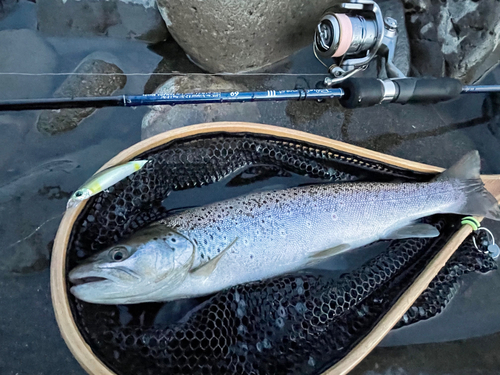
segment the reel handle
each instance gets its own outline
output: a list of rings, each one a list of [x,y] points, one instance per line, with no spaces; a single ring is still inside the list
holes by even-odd
[[[342,88],[346,94],[339,100],[342,106],[346,108],[354,108],[367,107],[387,102],[404,104],[411,103],[436,103],[449,100],[456,98],[461,94],[463,86],[459,80],[451,78],[407,78],[388,80],[381,80],[373,78],[350,78],[341,83],[338,87]]]

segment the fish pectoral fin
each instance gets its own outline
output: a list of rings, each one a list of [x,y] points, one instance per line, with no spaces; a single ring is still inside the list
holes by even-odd
[[[217,265],[220,260],[229,249],[230,248],[235,244],[238,239],[238,237],[236,237],[230,244],[215,257],[206,263],[203,264],[193,269],[191,269],[190,273],[195,276],[206,277],[208,277],[215,269]]]
[[[344,243],[341,244],[331,248],[314,253],[313,254],[309,256],[310,260],[310,263],[313,262],[327,258],[339,253],[347,250],[351,248],[352,247],[348,244]]]
[[[440,233],[435,227],[429,224],[419,223],[414,223],[398,229],[389,233],[382,237],[382,239],[395,239],[418,238],[429,238],[438,237]]]

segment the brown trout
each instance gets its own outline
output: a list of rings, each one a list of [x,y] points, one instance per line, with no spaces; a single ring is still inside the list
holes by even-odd
[[[110,304],[122,304],[172,300],[210,294],[238,284],[269,278],[303,268],[347,250],[357,248],[381,239],[398,239],[416,237],[436,237],[440,232],[431,225],[416,223],[418,219],[438,213],[448,213],[483,216],[500,221],[500,210],[497,201],[484,187],[479,175],[480,161],[478,151],[468,154],[455,165],[428,183],[341,183],[321,184],[275,191],[260,192],[188,210],[171,216],[136,232],[133,236],[89,259],[87,263],[78,266],[69,273],[69,280],[75,284],[70,291],[78,298],[91,303]]]

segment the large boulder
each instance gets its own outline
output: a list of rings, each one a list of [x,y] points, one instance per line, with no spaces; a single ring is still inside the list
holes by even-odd
[[[96,35],[123,38],[139,39],[151,43],[155,43],[166,39],[168,34],[165,24],[156,7],[154,0],[131,0],[127,1],[113,0],[44,0],[38,2],[37,14],[38,20],[38,29],[44,34],[50,36],[92,36]]]
[[[73,74],[68,77],[54,93],[54,97],[85,97],[108,96],[125,86],[127,79],[123,72],[114,61],[114,56],[104,53],[95,53],[88,56],[78,65]],[[40,113],[37,123],[37,127],[40,132],[52,135],[70,130],[76,127],[86,118],[95,112],[96,108],[78,108],[74,109],[47,110]]]
[[[498,1],[492,0],[479,1],[475,0],[404,0],[406,11],[407,26],[411,45],[413,74],[425,76],[447,76],[460,79],[463,83],[472,83],[479,79],[497,63],[500,57],[500,51],[498,45],[500,38],[500,5]]]
[[[216,103],[212,104],[178,105],[172,107],[170,106],[153,106],[149,112],[143,117],[141,137],[145,139],[157,134],[173,129],[189,125],[207,122],[224,121],[244,121],[257,122],[260,118],[260,113],[257,107],[256,103]],[[170,79],[157,89],[154,93],[161,94],[219,91],[247,91],[247,88],[240,84],[235,83],[216,76],[178,76]]]
[[[6,30],[0,31],[0,50],[3,54],[0,60],[0,73],[13,73],[8,75],[0,75],[0,99],[26,99],[46,96],[50,93],[53,87],[53,76],[42,74],[55,72],[57,65],[56,55],[54,51],[43,39],[36,35],[35,31],[24,29],[18,30]],[[15,74],[17,73],[29,73],[30,75]],[[36,58],[33,57],[36,50]]]
[[[195,63],[210,72],[237,72],[257,69],[280,60],[312,42],[315,28],[323,12],[332,5],[331,0],[265,0],[230,1],[210,0],[157,0],[158,7],[166,23],[171,34]]]

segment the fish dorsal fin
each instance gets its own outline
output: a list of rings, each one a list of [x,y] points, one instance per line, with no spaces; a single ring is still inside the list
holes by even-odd
[[[446,170],[435,178],[434,181],[441,181],[450,179],[469,180],[476,180],[480,179],[480,157],[477,150],[468,153],[463,157],[455,164],[453,166]]]
[[[229,249],[230,248],[235,244],[238,239],[238,237],[236,237],[227,247],[211,260],[193,269],[191,269],[190,273],[195,276],[197,276],[208,277],[215,269],[217,265],[220,260]]]
[[[435,227],[429,224],[419,223],[415,223],[403,227],[393,231],[385,235],[382,239],[395,239],[418,238],[429,238],[438,237],[440,233]]]

